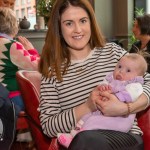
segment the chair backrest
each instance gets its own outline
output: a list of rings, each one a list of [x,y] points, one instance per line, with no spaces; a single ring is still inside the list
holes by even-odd
[[[29,119],[29,124],[33,138],[35,142],[35,144],[38,150],[48,150],[49,147],[52,139],[47,137],[47,136],[42,133],[42,131],[39,118],[39,113],[37,110],[37,109],[39,105],[39,97],[40,85],[41,75],[37,71],[33,71],[21,70],[16,73],[16,76],[19,86],[24,102],[26,114],[28,115]]]
[[[139,126],[143,132],[143,136],[144,146],[144,150],[150,150],[150,107],[147,108],[147,109],[143,111],[138,113],[137,115],[138,123]]]

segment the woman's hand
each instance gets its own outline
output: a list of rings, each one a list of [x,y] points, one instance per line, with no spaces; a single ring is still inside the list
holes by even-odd
[[[116,96],[112,94],[108,91],[100,92],[99,90],[99,94],[103,97],[101,97],[101,100],[96,100],[96,104],[98,109],[106,116],[122,116],[127,114],[128,112],[128,108],[126,104],[118,100]],[[105,102],[103,99],[104,96],[107,100]]]
[[[90,113],[96,110],[97,110],[97,108],[96,101],[100,101],[101,97],[99,94],[99,92],[98,85],[97,87],[93,89],[93,90],[90,94],[87,101],[84,103],[78,106],[74,109],[75,111],[76,116],[76,120],[78,121],[80,120],[82,116],[87,115],[85,114]]]
[[[32,44],[27,38],[20,36],[18,36],[18,38],[19,42],[23,45],[26,50],[34,49],[33,45]]]
[[[95,88],[94,89],[90,94],[87,101],[86,100],[87,108],[88,106],[91,111],[92,112],[96,110],[97,110],[96,100],[97,101],[99,101],[101,98],[100,94],[99,96],[99,91],[98,86]]]

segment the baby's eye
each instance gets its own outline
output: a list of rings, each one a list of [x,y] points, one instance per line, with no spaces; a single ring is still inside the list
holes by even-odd
[[[118,65],[118,68],[121,68],[121,65]]]
[[[131,72],[130,68],[129,70],[128,68],[127,72]]]

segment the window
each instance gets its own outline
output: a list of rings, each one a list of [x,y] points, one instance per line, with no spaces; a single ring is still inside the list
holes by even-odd
[[[137,8],[141,8],[139,9],[143,8],[144,12],[149,14],[150,12],[150,0],[141,0],[143,1],[139,0],[134,0],[135,6]]]
[[[16,16],[18,20],[20,17],[19,10],[16,10]]]
[[[21,0],[21,4],[24,5],[25,4],[25,0]]]
[[[24,17],[25,16],[30,23],[31,24],[30,29],[34,29],[34,25],[36,24],[36,10],[35,6],[36,4],[36,0],[16,0],[16,4],[14,8],[18,21],[18,22],[22,20]]]
[[[15,10],[18,21],[23,19],[25,15],[25,17],[26,17],[29,22],[30,20],[31,25],[30,29],[34,29],[34,25],[36,24],[36,7],[35,7],[38,0],[16,0],[15,6],[14,10]],[[94,8],[94,0],[89,0],[91,3]]]
[[[15,5],[18,6],[20,1],[21,0],[16,0]]]
[[[21,16],[23,19],[25,15],[26,17],[25,13],[25,9],[23,9],[25,8],[21,9]]]
[[[31,3],[31,0],[27,0],[27,3]]]

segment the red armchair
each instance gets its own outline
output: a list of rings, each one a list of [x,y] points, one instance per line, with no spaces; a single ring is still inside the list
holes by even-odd
[[[41,74],[36,71],[31,71],[21,70],[16,73],[16,76],[20,89],[24,102],[25,106],[25,110],[28,117],[28,121],[32,136],[34,140],[37,150],[58,150],[57,142],[56,139],[52,139],[43,134],[40,123],[39,118],[39,113],[37,110],[39,103],[39,96],[40,86],[40,82]]]
[[[144,150],[150,150],[150,107],[147,108],[147,109],[143,111],[138,113],[137,116],[139,126],[143,132],[143,136],[144,146]]]
[[[18,71],[16,75],[17,79],[24,102],[27,116],[28,116],[28,120],[32,135],[34,139],[35,143],[36,146],[38,150],[59,150],[56,139],[53,139],[49,138],[42,133],[42,130],[40,124],[39,117],[39,113],[37,110],[39,103],[39,99],[40,81],[41,75],[36,71],[29,71],[21,70],[23,71]],[[137,114],[138,121],[139,125],[142,130],[144,134],[143,133],[144,146],[144,150],[150,150],[150,107],[145,110]]]

